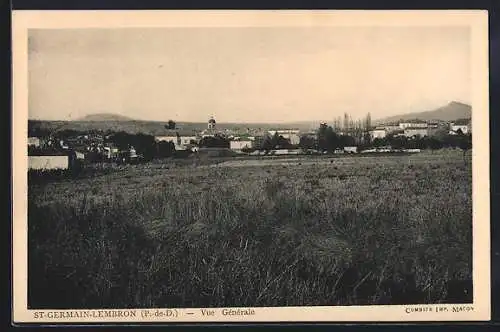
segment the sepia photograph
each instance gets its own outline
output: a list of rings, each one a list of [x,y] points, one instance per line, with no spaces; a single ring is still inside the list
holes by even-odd
[[[464,14],[460,25],[452,14],[450,24],[413,24],[381,19],[372,24],[322,24],[328,17],[306,13],[297,16],[268,13],[266,23],[284,18],[285,24],[257,24],[259,13],[234,15],[232,24],[109,25],[71,26],[65,18],[61,27],[37,25],[24,30],[24,119],[17,143],[26,161],[15,170],[26,179],[24,223],[13,230],[24,233],[25,309],[36,313],[29,318],[70,319],[176,316],[184,308],[204,308],[186,315],[251,318],[259,308],[318,307],[367,308],[402,306],[399,314],[408,320],[421,319],[426,312],[449,314],[457,320],[470,314],[490,315],[474,305],[489,306],[489,293],[480,301],[476,277],[487,282],[489,275],[474,273],[482,257],[489,266],[489,252],[479,242],[489,244],[487,200],[488,179],[478,180],[472,170],[488,171],[488,165],[478,166],[477,160],[488,163],[488,116],[487,73],[477,74],[477,48],[487,50],[487,39],[474,48],[476,30]],[[198,13],[212,23],[224,21],[221,16]],[[475,217],[481,200],[482,217]]]

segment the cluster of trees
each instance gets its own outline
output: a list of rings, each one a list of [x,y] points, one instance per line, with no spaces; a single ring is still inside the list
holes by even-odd
[[[167,125],[164,126],[165,128],[170,130],[175,129],[176,129],[176,122],[172,120],[168,120]]]
[[[295,147],[290,143],[290,141],[281,135],[280,135],[276,132],[272,135],[268,135],[263,138],[256,147],[259,151],[264,151],[268,152],[275,149],[291,149]]]
[[[422,137],[418,136],[411,138],[400,136],[388,135],[384,138],[375,138],[372,143],[373,147],[390,146],[396,149],[406,148],[409,149],[426,149],[437,150],[443,148],[459,148],[466,151],[472,148],[472,134],[464,134],[459,132],[457,135],[453,135],[445,134],[447,135],[426,136]]]
[[[356,146],[362,148],[390,146],[395,149],[426,149],[437,150],[443,148],[451,148],[456,147],[466,151],[472,148],[472,136],[469,134],[464,134],[459,130],[456,135],[449,135],[447,131],[434,136],[428,136],[422,137],[418,136],[411,138],[390,134],[383,138],[376,138],[372,140],[367,131],[361,137],[357,137],[350,135],[344,135],[338,134],[332,126],[322,123],[318,129],[316,136],[301,136],[299,147],[305,150],[311,149],[323,152],[332,152],[336,149],[342,149],[347,146]]]
[[[344,113],[343,120],[339,115],[333,122],[333,129],[336,131],[342,130],[352,132],[356,132],[360,131],[367,130],[371,127],[371,114],[369,113],[363,118],[355,120],[347,113]]]
[[[175,152],[175,145],[171,142],[156,142],[154,136],[140,133],[138,134],[132,134],[124,132],[118,132],[111,135],[106,141],[112,143],[120,150],[127,150],[132,146],[136,151],[140,155],[146,160],[151,160],[155,158],[160,158],[172,156]]]
[[[305,150],[310,149],[317,150],[323,152],[332,152],[336,149],[341,149],[347,146],[355,146],[359,145],[355,137],[348,135],[340,135],[336,133],[333,127],[329,126],[325,123],[321,123],[319,128],[316,137],[308,136],[302,136],[300,140],[299,147]]]
[[[230,148],[230,140],[226,137],[222,135],[214,135],[216,136],[211,136],[203,137],[198,143],[199,147],[208,148]]]

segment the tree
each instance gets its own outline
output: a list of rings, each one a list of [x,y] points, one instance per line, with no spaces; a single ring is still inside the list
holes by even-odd
[[[327,150],[328,152],[332,152],[337,148],[339,147],[339,138],[337,134],[336,134],[331,126],[328,126],[327,130],[326,131]]]
[[[273,149],[277,148],[277,147],[279,143],[279,136],[277,132],[276,132],[272,135],[271,140],[271,149]]]
[[[277,141],[277,148],[282,149],[287,149],[291,148],[292,144],[291,146],[290,140],[285,138],[281,135],[279,135]]]
[[[426,141],[426,147],[428,147],[432,151],[437,150],[442,148],[442,142],[436,138],[434,137],[429,137]]]
[[[466,163],[466,152],[471,149],[472,149],[472,136],[470,135],[471,134],[467,135],[462,134],[457,137],[459,137],[458,142],[458,147],[463,151],[463,155],[464,163]]]
[[[339,140],[337,135],[331,126],[329,126],[325,123],[321,123],[319,128],[317,136],[318,144],[318,149],[323,152],[325,151],[332,152],[337,148],[339,144]]]
[[[366,130],[370,130],[371,126],[371,115],[369,111],[368,113],[365,120],[365,128]]]
[[[299,147],[304,150],[316,149],[317,147],[315,138],[307,135],[304,135],[300,137]]]
[[[169,157],[173,155],[175,151],[175,146],[173,142],[160,141],[157,145],[157,156],[161,158]]]
[[[400,136],[388,135],[387,138],[388,143],[395,149],[402,149],[407,147],[408,145],[408,140],[406,136]]]
[[[156,144],[154,136],[149,135],[140,133],[132,137],[132,145],[136,149],[137,153],[143,156],[145,160],[152,160],[156,153]]]
[[[349,135],[341,135],[338,140],[339,143],[337,147],[342,148],[349,146],[354,146],[355,144],[356,146],[354,137],[353,137]]]
[[[228,139],[222,136],[217,136],[218,135],[211,137],[212,136],[205,137],[200,140],[199,145],[200,147],[211,148],[229,148],[230,144]]]
[[[274,136],[266,135],[263,140],[260,146],[259,150],[264,151],[267,153],[273,149],[275,145],[275,141]]]
[[[321,123],[317,133],[318,149],[318,150],[323,151],[325,151],[327,148],[326,132],[328,127],[329,126],[325,123]]]
[[[387,145],[387,140],[384,138],[377,137],[375,138],[374,139],[372,143],[374,147],[379,147]]]
[[[166,124],[165,127],[167,129],[176,129],[176,122],[172,120],[168,120],[167,126]]]

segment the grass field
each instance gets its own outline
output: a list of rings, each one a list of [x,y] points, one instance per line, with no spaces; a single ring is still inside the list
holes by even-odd
[[[303,157],[259,164],[252,161],[232,161],[194,166],[163,163],[130,166],[90,177],[33,182],[29,184],[29,308],[86,308],[344,305],[472,302],[472,179],[470,159],[466,165],[459,150],[406,156],[321,158],[313,159]]]

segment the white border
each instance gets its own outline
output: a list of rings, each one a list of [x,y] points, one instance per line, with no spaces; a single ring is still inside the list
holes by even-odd
[[[488,56],[488,17],[486,11],[473,10],[427,11],[285,11],[13,11],[12,18],[13,82],[13,276],[13,320],[17,323],[34,322],[38,323],[131,322],[267,322],[354,321],[363,322],[374,321],[385,322],[408,321],[481,321],[490,319],[490,264],[489,153]],[[27,30],[31,28],[59,29],[68,28],[178,27],[195,27],[316,26],[447,26],[452,25],[469,26],[471,30],[471,55],[473,125],[473,273],[474,301],[472,305],[460,306],[446,305],[384,306],[293,307],[253,308],[255,314],[246,316],[223,315],[223,308],[212,309],[215,315],[208,317],[202,316],[200,309],[161,310],[163,317],[154,316],[155,308],[149,311],[153,316],[143,316],[146,311],[135,310],[135,317],[122,318],[102,317],[107,314],[96,309],[89,312],[95,318],[59,318],[60,312],[69,312],[73,310],[27,310],[27,303],[27,141],[27,117],[28,113],[27,74]],[[432,308],[432,311],[407,313],[408,308]],[[454,307],[470,308],[469,311],[452,312]],[[123,314],[131,311],[117,310]],[[49,312],[59,312],[49,317]],[[445,308],[439,313],[436,308]],[[44,318],[35,318],[43,313]]]

